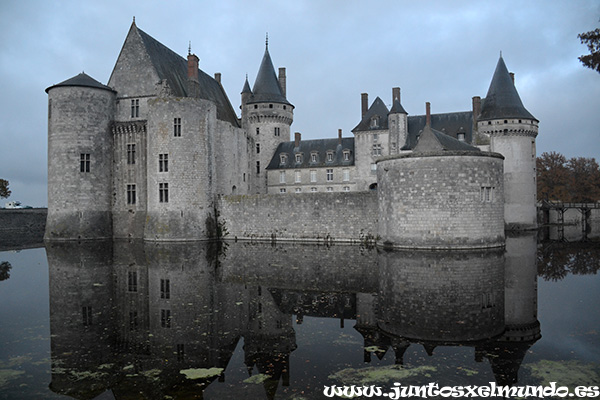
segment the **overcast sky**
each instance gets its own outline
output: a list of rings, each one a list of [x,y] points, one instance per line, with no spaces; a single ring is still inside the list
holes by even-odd
[[[353,1],[349,0],[277,1],[163,1],[1,0],[0,11],[0,178],[10,180],[11,199],[35,206],[47,205],[47,87],[84,72],[106,85],[134,16],[138,27],[185,58],[189,42],[200,59],[200,68],[211,76],[218,71],[233,107],[239,112],[240,94],[247,73],[252,86],[264,51],[266,32],[269,36],[269,49],[275,68],[287,67],[287,98],[295,107],[292,131],[300,131],[305,139],[335,137],[340,127],[347,137],[360,120],[360,93],[368,93],[370,103],[378,96],[390,107],[393,86],[402,87],[401,103],[410,115],[424,114],[424,102],[431,101],[432,113],[470,110],[472,96],[485,97],[501,50],[508,69],[516,74],[516,87],[526,108],[540,121],[537,152],[559,151],[568,157],[580,156],[600,158],[600,74],[584,67],[576,58],[588,51],[576,34],[600,27],[600,0],[532,1]]]

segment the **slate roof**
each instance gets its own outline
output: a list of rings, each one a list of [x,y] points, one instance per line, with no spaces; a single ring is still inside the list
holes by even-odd
[[[470,111],[459,112],[436,114],[431,114],[431,128],[457,140],[459,132],[465,133],[465,142],[472,143],[473,135],[473,113]],[[426,122],[426,115],[418,115],[416,116],[408,116],[407,120],[408,130],[407,139],[405,144],[401,150],[411,150],[416,146],[420,132],[425,128]]]
[[[114,91],[114,90],[107,86],[92,78],[88,75],[83,72],[73,77],[55,85],[49,87],[45,90],[47,94],[49,90],[56,87],[62,87],[75,86],[96,88],[105,90]]]
[[[433,129],[429,126],[425,126],[412,153],[440,152],[438,151],[470,151],[479,152],[479,149],[464,142],[458,140],[443,133]]]
[[[262,102],[270,102],[291,105],[285,97],[274,69],[272,61],[267,46],[265,51],[254,86],[252,90],[252,95],[247,104]]]
[[[509,118],[519,118],[536,120],[531,113],[525,109],[502,57],[500,57],[487,94],[481,108],[481,113],[478,117],[479,121],[485,120]]]
[[[355,155],[354,138],[347,137],[342,139],[341,145],[338,138],[310,140],[300,140],[299,147],[295,147],[295,141],[281,143],[277,148],[271,160],[266,169],[268,170],[279,169],[302,168],[332,167],[345,166],[351,166],[355,164]],[[327,151],[334,151],[333,161],[327,162]],[[287,154],[287,161],[284,165],[280,163],[280,154]],[[342,154],[344,150],[350,150],[349,160],[345,161]],[[294,155],[300,153],[303,155],[301,163],[296,163]],[[311,153],[318,153],[317,162],[311,162]]]
[[[388,130],[388,115],[390,112],[387,107],[381,99],[377,97],[372,104],[365,114],[362,118],[358,125],[351,132],[359,131],[378,130]],[[379,116],[379,122],[377,127],[371,127],[371,119],[375,116]]]
[[[403,107],[398,99],[394,99],[394,101],[392,107],[389,112],[389,114],[399,113],[408,114]]]

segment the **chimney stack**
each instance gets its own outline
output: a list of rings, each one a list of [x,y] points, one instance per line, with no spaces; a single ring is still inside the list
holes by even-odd
[[[481,98],[478,96],[474,96],[472,99],[473,122],[475,128],[477,125],[477,119],[481,112]]]
[[[280,67],[279,69],[279,73],[278,80],[281,87],[283,96],[286,97],[286,68],[284,67]]]
[[[510,72],[509,74],[511,78],[513,85],[515,84],[515,76],[514,72]]]
[[[368,94],[366,93],[362,93],[361,96],[361,110],[362,112],[361,117],[364,117],[366,114],[368,110]]]
[[[301,133],[299,132],[295,132],[295,146],[296,148],[299,147],[301,139]]]
[[[342,145],[342,129],[338,129],[338,144]]]
[[[198,76],[199,58],[194,54],[189,53],[187,58],[188,64],[188,79],[198,82]]]
[[[220,84],[221,84],[221,73],[215,73],[214,75],[214,79]]]
[[[392,94],[393,94],[392,103],[392,105],[394,101],[397,100],[400,102],[400,89],[399,87],[395,87],[393,88],[392,89]]]
[[[431,127],[431,115],[430,106],[430,102],[426,102],[426,126]]]

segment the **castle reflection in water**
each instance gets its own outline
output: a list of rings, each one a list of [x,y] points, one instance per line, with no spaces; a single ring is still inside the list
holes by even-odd
[[[126,395],[144,393],[147,398],[177,397],[199,392],[216,380],[224,381],[228,365],[239,342],[243,340],[244,361],[249,375],[259,373],[270,376],[263,384],[269,398],[279,387],[290,385],[290,355],[297,349],[295,325],[302,323],[305,316],[339,319],[341,325],[351,323],[364,339],[364,362],[393,350],[396,364],[403,364],[403,357],[409,346],[423,346],[430,356],[436,346],[467,346],[473,348],[476,361],[489,363],[498,384],[516,384],[521,363],[527,351],[540,337],[540,327],[537,317],[536,236],[507,237],[505,250],[479,252],[388,252],[356,246],[318,246],[280,244],[216,243],[163,244],[130,242],[51,243],[46,247],[49,267],[52,374],[51,390],[77,398],[91,398],[107,389]],[[185,368],[223,368],[220,374],[192,381],[178,372]],[[153,371],[152,380],[148,380],[148,371]]]

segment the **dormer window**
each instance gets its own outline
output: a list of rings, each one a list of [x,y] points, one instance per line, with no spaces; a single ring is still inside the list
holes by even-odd
[[[379,126],[379,116],[373,116],[371,119],[370,123],[370,127],[373,128],[378,128]]]
[[[464,142],[465,140],[465,133],[463,132],[459,132],[457,135],[457,139]]]
[[[348,150],[344,150],[343,153],[343,160],[346,161],[350,161],[350,151]]]
[[[327,162],[333,162],[333,151],[328,151],[327,154]]]
[[[312,163],[316,163],[318,159],[317,156],[318,156],[317,153],[312,153],[311,156],[311,161]]]
[[[280,157],[280,164],[283,165],[287,163],[287,155],[285,154],[281,154]]]
[[[302,162],[302,155],[300,154],[296,154],[295,156],[295,160],[297,164],[303,163]]]

